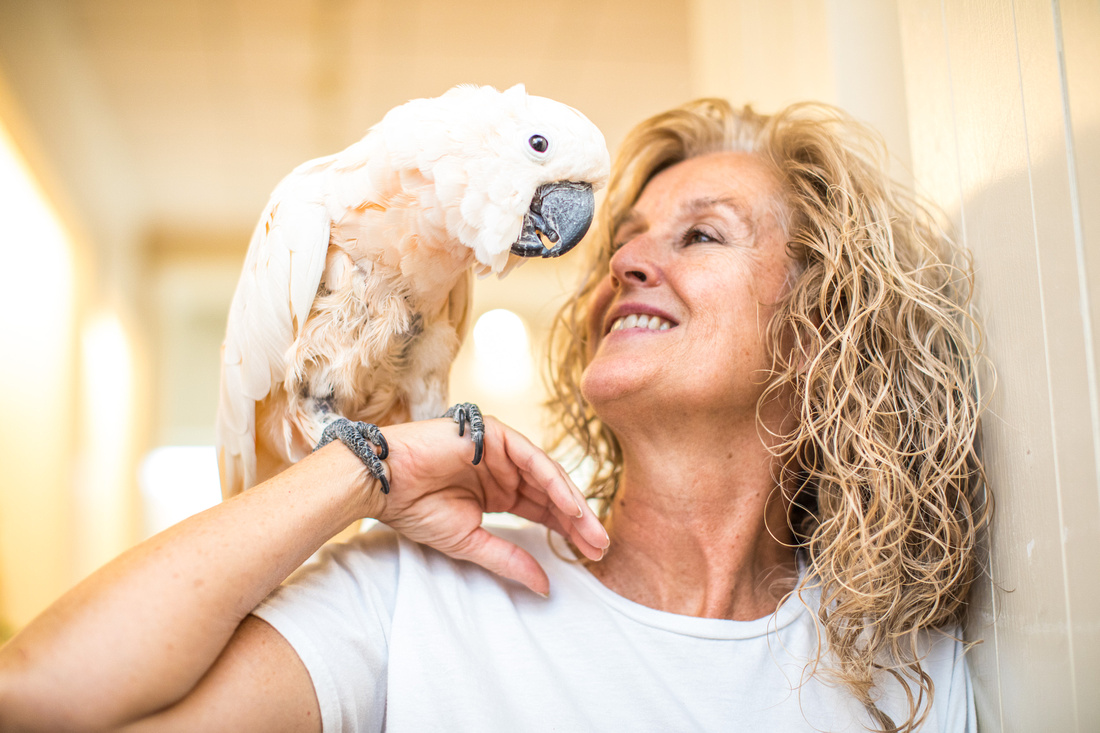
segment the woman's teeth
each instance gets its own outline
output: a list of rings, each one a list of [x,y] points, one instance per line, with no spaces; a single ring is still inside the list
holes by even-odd
[[[617,319],[613,324],[610,330],[614,331],[622,329],[639,328],[653,330],[666,330],[670,328],[672,324],[668,321],[657,316],[636,315],[632,314],[625,317]]]

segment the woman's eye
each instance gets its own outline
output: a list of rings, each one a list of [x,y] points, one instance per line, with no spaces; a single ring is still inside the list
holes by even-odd
[[[629,232],[627,233],[618,233],[612,238],[610,251],[612,255],[632,240],[635,235]]]
[[[692,227],[685,235],[684,240],[686,244],[714,242],[720,241],[716,236],[699,228]]]

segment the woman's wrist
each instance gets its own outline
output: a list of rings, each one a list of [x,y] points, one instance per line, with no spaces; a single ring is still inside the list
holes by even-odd
[[[358,457],[338,441],[334,441],[310,456],[308,460],[318,463],[321,470],[315,475],[314,482],[323,484],[320,489],[334,492],[335,508],[335,522],[344,526],[365,518],[377,519],[384,509],[386,496],[382,493],[381,484],[370,472]]]

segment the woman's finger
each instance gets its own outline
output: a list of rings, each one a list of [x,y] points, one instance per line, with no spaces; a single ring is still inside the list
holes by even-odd
[[[544,453],[540,455],[530,455],[525,463],[516,462],[523,478],[527,483],[544,491],[556,507],[568,516],[579,518],[583,516],[587,508],[572,490],[571,481],[561,473],[557,463]]]
[[[453,547],[449,554],[454,558],[473,562],[505,578],[519,582],[538,594],[545,596],[549,595],[549,580],[545,572],[535,559],[526,551],[512,543],[490,533],[479,526]]]
[[[507,511],[510,513],[533,522],[550,526],[546,523],[561,513],[555,514],[546,496],[537,492],[531,492],[527,488],[518,493],[512,505]]]
[[[554,531],[563,537],[570,537],[571,531],[570,518],[564,516],[557,508],[550,504],[532,500],[522,495],[508,512],[532,522],[540,524]]]
[[[577,491],[574,484],[558,463],[547,457],[548,463],[538,463],[541,474],[529,472],[521,466],[521,471],[530,486],[557,486],[558,494],[547,487],[547,493],[556,508],[567,518],[566,525],[575,528],[583,545],[590,545],[594,550],[593,555],[585,551],[585,555],[597,560],[609,545],[610,541],[606,531],[587,502],[578,502],[572,492]],[[567,500],[562,498],[561,492],[569,492]],[[569,536],[574,536],[571,530]]]
[[[572,490],[579,503],[583,506],[587,506],[587,498],[573,480],[572,477],[560,462],[555,460],[554,462],[563,478]]]
[[[494,420],[495,425],[500,431],[504,460],[494,464],[492,470],[495,479],[501,486],[515,486],[517,478],[544,493],[564,515],[578,519],[588,516],[595,518],[582,493],[561,465],[523,435]],[[586,523],[590,531],[592,524]]]
[[[584,553],[593,559],[600,559],[610,544],[610,538],[605,528],[593,512],[589,508],[583,517],[573,521],[571,525],[579,534],[575,542],[578,547],[582,547],[581,539],[595,550],[599,550],[599,557],[593,557],[588,552]]]
[[[601,560],[609,544],[606,532],[597,520],[593,521],[587,513],[581,518],[567,516],[548,500],[546,496],[536,491],[530,491],[533,495],[528,498],[525,493],[531,490],[523,489],[525,500],[523,509],[535,517],[526,517],[550,527],[573,543],[582,554],[593,560]],[[519,507],[513,509],[512,513],[520,515]],[[549,517],[553,518],[553,524],[548,521]]]
[[[546,502],[544,495],[539,495],[536,491],[536,496],[541,496],[542,502],[522,494],[510,510],[512,514],[548,527],[563,537],[569,539],[581,554],[593,560],[601,560],[606,551],[606,544],[594,544],[581,533],[577,525],[578,519],[566,516],[554,505]]]
[[[594,560],[602,559],[610,543],[609,537],[605,528],[589,505],[587,499],[561,463],[555,462],[564,478],[569,484],[580,499],[585,510],[582,515],[571,523],[572,530],[569,535],[573,540],[575,545],[587,556]],[[591,546],[591,553],[587,550]],[[579,530],[583,525],[583,531]]]
[[[602,559],[609,544],[606,533],[597,521],[595,526],[599,528],[599,543],[594,543],[588,535],[594,534],[588,526],[583,532],[578,522],[589,522],[585,520],[575,520],[567,525],[567,531],[561,534],[569,538],[574,546],[586,557],[592,560],[597,561]]]
[[[580,516],[572,520],[571,525],[574,531],[570,535],[576,545],[583,550],[585,545],[590,545],[594,553],[584,552],[588,556],[597,560],[601,558],[610,544],[609,537],[605,528],[581,491],[564,467],[559,463],[555,462],[562,475],[582,504],[583,510]]]
[[[555,461],[521,434],[508,428],[501,431],[503,445],[508,461],[528,483],[545,491],[554,503],[567,515],[580,516],[583,511],[582,502],[574,495],[569,481],[562,478]],[[503,482],[508,478],[497,475],[497,480]]]

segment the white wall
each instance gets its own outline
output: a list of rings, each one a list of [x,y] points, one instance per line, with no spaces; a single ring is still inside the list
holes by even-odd
[[[996,385],[984,379],[989,405],[984,431],[989,478],[997,503],[991,538],[990,578],[979,589],[967,636],[985,640],[971,658],[983,731],[1091,731],[1100,727],[1100,642],[1096,606],[1100,598],[1098,470],[1100,427],[1098,423],[1095,338],[1100,292],[1098,150],[1096,146],[1100,24],[1100,3],[1041,1],[941,3],[937,0],[902,0],[898,2],[915,179],[927,194],[949,210],[966,245],[974,252],[979,288],[975,306],[986,322],[987,351],[997,371]]]
[[[895,174],[907,178],[910,160],[908,123],[896,7],[886,0],[693,0],[689,4],[690,53],[693,96],[724,96],[737,105],[749,103],[759,112],[768,113],[794,102],[813,100],[836,104],[881,132],[896,163]]]

